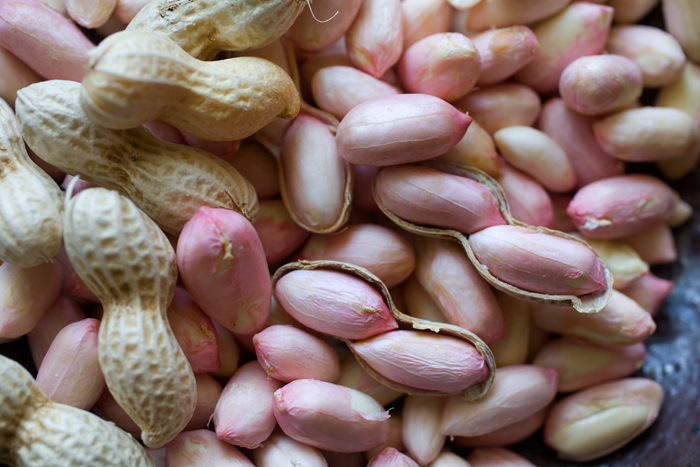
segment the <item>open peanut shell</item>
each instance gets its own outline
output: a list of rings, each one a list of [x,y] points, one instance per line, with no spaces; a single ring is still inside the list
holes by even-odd
[[[476,401],[485,396],[493,383],[496,368],[495,359],[490,349],[477,335],[457,326],[414,318],[399,311],[394,304],[388,289],[384,283],[376,276],[364,268],[346,263],[334,261],[299,261],[281,266],[272,277],[272,288],[274,293],[277,282],[285,275],[296,270],[309,270],[324,269],[342,272],[362,279],[378,291],[381,295],[399,324],[399,329],[410,330],[429,331],[457,338],[471,343],[482,356],[489,370],[489,374],[486,379],[462,391],[462,398],[467,401]],[[450,394],[441,392],[414,388],[389,380],[378,373],[365,363],[359,355],[354,355],[364,370],[373,378],[389,388],[412,395],[445,396]],[[355,341],[343,338],[337,338],[347,344]]]
[[[572,305],[578,312],[587,314],[600,312],[608,303],[613,289],[613,277],[609,268],[596,252],[603,266],[607,287],[602,290],[579,296],[569,295],[557,295],[538,293],[525,290],[505,282],[492,275],[485,266],[478,261],[471,248],[467,236],[459,231],[419,225],[407,221],[395,215],[385,207],[377,193],[375,176],[372,187],[375,200],[380,209],[395,223],[404,229],[414,234],[444,239],[449,239],[460,244],[480,275],[491,285],[497,289],[521,299],[557,305]],[[461,167],[437,161],[428,161],[417,164],[432,168],[439,171],[471,179],[487,187],[493,194],[497,202],[502,216],[507,224],[521,227],[578,242],[595,252],[584,240],[556,230],[526,224],[517,220],[512,217],[503,189],[494,179],[478,169]]]

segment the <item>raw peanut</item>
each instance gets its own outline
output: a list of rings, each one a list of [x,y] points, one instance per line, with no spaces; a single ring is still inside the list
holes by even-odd
[[[368,463],[367,467],[419,467],[419,465],[409,457],[395,449],[395,448],[390,447],[383,450],[372,459]]]
[[[148,4],[151,0],[117,0],[113,15],[117,20],[124,24],[130,23],[136,15],[144,6]]]
[[[389,287],[393,287],[404,281],[413,271],[415,267],[415,254],[412,245],[400,235],[387,228],[371,224],[350,225],[341,232],[330,235],[312,235],[299,254],[294,258],[308,261],[329,260],[351,263],[365,268],[374,274]]]
[[[299,72],[303,96],[308,100],[310,94],[306,91],[310,91],[313,78],[318,71],[324,68],[332,66],[341,66],[355,68],[348,55],[346,46],[345,37],[343,36],[336,42],[306,59],[299,68]]]
[[[388,211],[403,219],[417,224],[457,230],[466,233],[473,233],[493,225],[501,225],[505,224],[494,194],[485,186],[475,180],[446,173],[428,167],[411,165],[400,165],[382,169],[375,178],[375,189],[377,197]]]
[[[631,59],[639,66],[642,72],[645,87],[660,87],[673,83],[681,77],[686,62],[686,58],[678,41],[670,34],[660,29],[643,25],[625,25],[612,27],[607,41],[606,49],[609,53],[621,55]]]
[[[241,144],[242,140],[224,141],[213,141],[202,139],[184,132],[180,132],[187,145],[209,152],[227,161],[237,152]]]
[[[539,49],[539,43],[534,33],[528,28],[524,26],[514,26],[506,28],[489,30],[471,37],[480,57],[480,74],[476,84],[480,86],[493,85],[505,80],[521,69],[535,57]]]
[[[472,119],[446,102],[433,96],[418,94],[402,94],[398,95],[370,100],[355,107],[344,117],[337,129],[336,140],[339,155],[350,162],[362,165],[381,166],[413,162],[429,159],[445,153],[462,139]]]
[[[253,451],[253,457],[256,467],[279,467],[284,465],[310,467],[329,467],[321,452],[314,448],[297,441],[279,432],[274,432],[262,447]]]
[[[309,235],[309,232],[300,227],[293,221],[286,208],[281,200],[267,200],[261,202],[258,216],[253,225],[263,246],[264,253],[268,264],[272,264],[282,260],[290,255],[300,247],[305,242]]]
[[[64,240],[67,252],[76,270],[104,305],[104,316],[100,327],[99,350],[100,365],[111,393],[128,415],[141,427],[144,443],[152,449],[163,446],[180,432],[192,416],[196,403],[196,382],[190,366],[167,321],[167,307],[173,296],[177,275],[175,253],[167,239],[154,223],[131,202],[117,193],[100,188],[94,188],[82,192],[70,200],[67,207]]]
[[[557,450],[561,458],[582,462],[599,458],[620,448],[636,437],[656,421],[663,398],[663,388],[654,381],[642,378],[628,378],[593,387],[570,396],[556,403],[549,415],[545,427],[545,443]]]
[[[459,11],[463,11],[471,8],[478,4],[482,0],[447,0],[448,3],[454,8]]]
[[[649,107],[644,107],[620,112],[597,122],[593,126],[596,139],[602,148],[613,157],[626,161],[639,162],[659,161],[678,158],[696,162],[700,156],[700,130],[694,119],[684,112],[673,108]]]
[[[674,82],[661,88],[655,102],[656,107],[671,107],[685,112],[689,115],[700,125],[700,67],[687,60],[682,74],[680,78]]]
[[[205,373],[195,374],[197,389],[197,404],[192,417],[183,430],[184,431],[190,431],[200,429],[207,428],[212,417],[219,399],[222,393],[222,387],[213,377]]]
[[[429,94],[448,101],[453,101],[462,97],[473,88],[479,76],[480,68],[480,58],[479,53],[471,40],[462,34],[456,33],[437,33],[424,38],[416,42],[405,50],[398,64],[397,70],[402,86],[407,92]]]
[[[400,59],[403,48],[403,21],[400,0],[364,0],[354,21],[346,35],[347,49],[350,60],[358,68],[375,77],[379,78]]]
[[[0,47],[0,97],[13,108],[16,97],[16,93],[19,89],[40,81],[44,78],[40,76],[14,55],[2,47]]]
[[[168,320],[176,340],[182,349],[194,373],[216,372],[220,369],[219,346],[215,327],[211,320],[197,305],[193,299],[184,289],[177,287],[174,293],[173,299],[168,308],[167,313]]]
[[[613,16],[614,10],[607,6],[583,2],[575,2],[557,14],[548,18],[532,27],[540,45],[540,49],[536,57],[516,74],[515,79],[531,87],[536,91],[542,93],[552,92],[557,89],[561,73],[571,62],[580,57],[599,54],[605,47]]]
[[[143,448],[130,436],[109,423],[88,412],[51,401],[42,393],[29,373],[17,363],[0,355],[0,372],[3,376],[0,385],[0,421],[0,433],[4,441],[0,453],[1,461],[18,466],[74,467],[118,465],[138,467],[154,467],[152,462]]]
[[[578,296],[605,289],[606,281],[601,261],[590,248],[576,241],[517,226],[493,226],[471,235],[469,241],[476,257],[491,274],[505,282],[529,291],[547,294],[558,294]]]
[[[554,210],[553,229],[571,234],[571,233],[576,231],[575,225],[566,212],[566,210],[570,202],[573,198],[573,194],[565,194],[551,193],[549,194]]]
[[[533,361],[534,365],[556,369],[558,376],[558,392],[571,392],[595,385],[631,375],[642,367],[646,358],[646,350],[643,343],[623,346],[603,347],[567,337],[563,337],[552,341],[542,348]]]
[[[145,127],[158,138],[169,143],[185,145],[187,144],[184,138],[184,134],[172,125],[161,120],[153,120],[142,125]]]
[[[0,2],[0,46],[8,50],[37,73],[47,79],[63,79],[77,81],[82,81],[88,61],[87,52],[96,46],[69,20],[35,0],[14,0]]]
[[[62,190],[67,193],[70,187],[72,190],[71,195],[76,195],[80,192],[86,189],[95,187],[96,186],[79,178],[71,175],[66,175],[61,185]]]
[[[227,443],[251,449],[258,447],[269,437],[276,425],[275,417],[273,413],[273,393],[278,389],[283,386],[282,382],[269,378],[265,370],[261,368],[257,361],[251,361],[242,366],[231,378],[224,389],[218,402],[212,419],[215,427],[217,438]]]
[[[504,327],[505,331],[503,337],[489,346],[494,354],[496,364],[500,367],[523,364],[527,362],[530,321],[528,302],[514,297],[503,292],[497,291],[495,295],[503,315]]]
[[[461,448],[467,448],[497,446],[506,446],[518,443],[528,438],[540,429],[544,424],[549,409],[545,408],[523,420],[482,435],[471,437],[455,437],[453,444]]]
[[[280,193],[280,189],[278,175],[278,166],[274,156],[261,146],[257,144],[249,144],[245,143],[237,151],[224,159],[228,162],[245,178],[251,183],[255,190],[259,200],[263,200],[278,197]]]
[[[370,396],[382,405],[386,405],[390,404],[404,395],[402,393],[383,385],[370,376],[362,367],[353,354],[345,356],[341,362],[341,375],[336,384],[350,388],[364,393]]]
[[[242,452],[233,446],[216,438],[215,434],[209,430],[201,429],[193,431],[182,432],[167,445],[165,467],[174,467],[204,465],[211,467],[255,467]]]
[[[97,319],[88,318],[68,325],[60,331],[52,343],[38,371],[36,383],[40,390],[52,401],[85,410],[90,410],[104,389],[105,381],[100,368],[98,358],[98,335],[100,323]]]
[[[106,387],[92,409],[92,411],[101,418],[116,425],[120,429],[128,433],[137,439],[141,440],[141,430],[139,427],[119,405]]]
[[[229,378],[234,374],[238,367],[240,352],[239,347],[231,332],[217,323],[214,323],[218,345],[220,366],[218,371],[209,373],[213,376],[221,378]]]
[[[332,347],[322,340],[304,331],[289,325],[274,325],[267,328],[253,337],[257,358],[262,368],[266,370],[268,376],[285,383],[300,379],[312,379],[334,383],[340,377],[340,365],[338,355]]]
[[[649,271],[649,266],[639,255],[633,248],[626,244],[621,240],[602,240],[584,239],[588,244],[610,269],[614,280],[614,287],[619,290],[625,288],[628,284]],[[579,238],[584,238],[579,235],[573,235]]]
[[[411,457],[421,465],[425,465],[436,459],[445,444],[446,438],[440,431],[440,423],[443,409],[446,401],[446,397],[416,396],[408,395],[405,400],[402,410],[403,420],[401,430],[404,444]]]
[[[643,81],[641,69],[634,61],[620,55],[609,54],[605,55],[581,57],[568,65],[562,73],[559,82],[559,91],[565,103],[572,109],[581,114],[593,116],[624,109],[634,103],[641,95],[643,88]]]
[[[297,380],[288,384],[275,392],[273,405],[275,417],[286,435],[298,441],[316,448],[341,452],[355,452],[369,450],[385,442],[389,431],[389,414],[372,398],[356,390],[324,382],[312,380]]]
[[[499,157],[492,136],[474,119],[469,126],[463,138],[453,147],[444,154],[440,155],[436,160],[444,162],[461,167],[475,167],[483,171],[492,176],[496,176],[501,170],[502,164]]]
[[[80,107],[80,84],[66,81],[49,81],[29,86],[18,92],[17,110],[20,129],[25,140],[42,158],[73,174],[80,174],[82,178],[103,187],[116,190],[130,198],[169,233],[177,234],[201,206],[222,207],[236,210],[253,219],[257,213],[257,200],[253,187],[231,166],[217,157],[195,149],[163,142],[144,128],[119,131],[105,129],[91,122]],[[84,142],[85,135],[90,135],[90,145]],[[101,148],[98,153],[93,150],[97,145]]]
[[[288,30],[287,35],[299,50],[303,53],[311,53],[319,51],[329,46],[345,35],[355,19],[363,2],[359,0],[352,0],[348,1],[342,0],[319,2],[315,5],[309,4],[309,8],[302,11]]]
[[[522,0],[518,1],[506,0],[481,0],[471,11],[467,24],[469,29],[479,31],[493,27],[498,28],[506,27],[518,24],[529,24],[551,16],[562,9],[568,4],[570,0]]]
[[[449,323],[448,319],[435,301],[423,288],[414,273],[403,283],[403,298],[405,302],[405,307],[397,307],[413,317],[439,323]]]
[[[231,210],[202,207],[186,224],[179,238],[177,248],[177,263],[183,282],[194,299],[207,315],[232,332],[250,334],[262,330],[269,313],[271,289],[263,247],[252,224],[243,216]]]
[[[683,48],[687,56],[692,60],[696,62],[700,60],[700,36],[695,29],[693,22],[698,16],[700,12],[696,3],[686,0],[662,0],[663,7],[664,21],[666,28],[678,41]]]
[[[540,183],[504,162],[502,170],[495,178],[504,190],[512,216],[516,219],[530,225],[552,228],[554,220],[554,210],[551,197]]]
[[[467,457],[467,461],[470,463],[471,467],[537,467],[523,457],[513,452],[506,449],[495,447],[477,448]]]
[[[105,24],[112,14],[116,6],[117,0],[64,0],[65,6],[70,17],[80,25],[86,28],[91,29],[99,27]]]
[[[62,281],[61,294],[67,296],[73,300],[79,305],[84,306],[99,303],[99,300],[75,271],[65,250],[65,246],[62,246],[56,259],[61,269],[63,278]]]
[[[314,233],[329,233],[337,230],[345,224],[349,216],[352,185],[352,173],[346,163],[338,155],[335,138],[327,124],[309,115],[303,114],[296,118],[284,136],[282,154],[280,160],[280,184],[283,201],[294,221],[305,229]]]
[[[160,119],[191,135],[207,140],[220,141],[238,140],[250,136],[277,117],[292,118],[299,112],[299,96],[292,80],[284,70],[269,61],[257,58],[245,57],[209,62],[196,60],[179,48],[177,44],[159,33],[143,31],[122,31],[107,38],[90,55],[90,61],[81,92],[81,103],[87,116],[97,124],[112,129],[131,129],[155,119]]]
[[[327,270],[309,271],[297,270],[285,275],[276,283],[275,296],[280,305],[296,320],[314,330],[335,336],[350,339],[365,339],[381,333],[396,329],[398,325],[389,308],[377,291],[363,280],[344,273]]]
[[[504,326],[501,311],[490,287],[481,277],[460,246],[446,240],[441,240],[424,237],[416,237],[415,244],[417,258],[415,275],[422,287],[435,301],[450,323],[471,331],[489,344],[501,338],[504,332]]]
[[[402,422],[403,420],[401,411],[393,411],[389,420],[390,426],[389,434],[386,442],[376,448],[366,451],[365,452],[365,456],[369,461],[386,448],[394,448],[399,451],[405,451],[405,446],[403,441],[402,428]]]
[[[562,99],[556,98],[546,102],[542,109],[537,127],[557,142],[566,153],[575,171],[580,187],[600,179],[622,175],[624,171],[624,162],[612,157],[604,151],[596,141],[593,130],[593,126],[597,119],[580,115],[567,107]]]
[[[20,268],[9,263],[3,263],[0,267],[0,339],[12,339],[21,337],[31,331],[37,324],[59,296],[61,285],[61,268],[55,263],[44,263],[31,268]]]
[[[471,467],[471,465],[463,458],[447,450],[445,450],[432,462],[427,467]],[[456,0],[452,0],[453,2]]]
[[[586,186],[578,191],[569,205],[567,212],[583,235],[594,239],[607,238],[619,238],[641,232],[664,222],[671,217],[676,200],[676,195],[664,182],[652,176],[640,174],[629,174],[597,181]]]
[[[614,22],[619,24],[636,23],[642,19],[659,4],[659,0],[608,0],[608,5],[614,8],[615,12],[614,17]]]
[[[565,152],[557,142],[541,131],[527,126],[511,126],[499,130],[493,135],[496,145],[503,156],[510,164],[526,173],[534,178],[550,191],[557,192],[567,192],[576,188],[577,181],[574,169]]]
[[[548,342],[552,340],[553,336],[551,333],[543,329],[537,325],[534,319],[533,311],[531,308],[531,321],[529,331],[529,341],[527,361],[532,361],[536,355]]]
[[[64,0],[39,0],[41,4],[57,12],[63,16],[67,18],[68,15]]]
[[[669,226],[665,224],[660,225],[636,234],[620,239],[626,244],[633,248],[640,256],[642,260],[652,265],[671,263],[675,262],[678,258],[678,254],[676,248],[673,234]]]
[[[0,261],[24,268],[29,268],[37,266],[56,257],[61,246],[61,238],[63,226],[63,204],[62,193],[51,178],[31,161],[27,152],[16,120],[11,108],[0,98],[0,177],[0,253]]]
[[[620,292],[613,289],[609,304],[598,313],[589,315],[578,313],[567,307],[538,304],[533,305],[531,309],[533,322],[542,329],[567,336],[580,338],[599,345],[629,345],[644,341],[656,330],[656,325],[649,313],[644,310],[633,300]]]
[[[671,292],[674,286],[673,282],[656,277],[653,273],[649,272],[634,281],[623,289],[623,293],[632,299],[653,316],[655,316],[661,308],[666,298]]]
[[[339,119],[344,118],[347,113],[359,104],[375,98],[386,97],[401,94],[398,89],[368,74],[349,66],[329,66],[319,70],[315,73],[311,82],[311,87],[314,100],[320,108],[329,112]]]
[[[492,86],[486,86],[470,93],[453,104],[458,108],[465,110],[491,135],[502,128],[518,125],[529,126],[533,125],[540,113],[541,105],[539,96],[529,87],[515,83],[505,83]]]
[[[83,320],[88,317],[83,310],[72,300],[64,296],[59,296],[39,321],[35,327],[27,335],[28,342],[35,368],[39,368],[51,344],[60,331],[69,324]]]
[[[452,17],[452,10],[447,0],[403,0],[401,6],[404,26],[403,46],[404,50],[420,40],[433,34],[444,33],[449,30]]]
[[[287,31],[305,7],[306,2],[297,0],[195,0],[182,4],[171,4],[170,0],[156,0],[142,8],[129,24],[126,30],[140,30],[156,32],[167,37],[176,43],[190,55],[201,60],[212,60],[221,51],[240,51],[260,48],[275,41]]]
[[[147,453],[155,465],[155,467],[166,467],[166,451],[167,451],[166,447],[156,449],[151,449],[147,448],[145,449]]]
[[[457,395],[449,396],[444,409],[441,427],[442,433],[449,436],[475,436],[489,433],[527,418],[548,405],[556,396],[557,374],[555,370],[531,365],[516,365],[498,369],[492,388],[485,397],[475,402],[464,401]]]
[[[483,380],[488,376],[488,369],[481,354],[470,344],[460,339],[443,335],[438,335],[427,332],[396,330],[349,344],[353,351],[370,367],[388,380],[413,388],[450,393],[458,393]]]
[[[353,172],[354,176],[353,185],[353,206],[359,209],[352,210],[349,222],[350,224],[357,223],[358,221],[353,218],[361,213],[358,210],[365,214],[382,212],[374,198],[372,184],[379,167],[357,165],[353,165]],[[359,221],[360,224],[364,221]]]

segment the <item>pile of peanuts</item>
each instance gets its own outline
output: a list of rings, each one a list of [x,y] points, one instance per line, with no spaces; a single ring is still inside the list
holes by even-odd
[[[26,337],[38,372],[36,380],[22,366],[0,354],[0,461],[12,466],[455,467],[527,467],[535,464],[505,448],[544,430],[544,442],[563,459],[585,463],[618,450],[654,424],[664,393],[657,381],[633,376],[646,360],[644,341],[657,330],[653,319],[674,285],[652,274],[649,267],[677,260],[672,230],[690,219],[693,211],[660,177],[625,173],[625,162],[654,162],[665,180],[678,180],[692,171],[700,157],[700,67],[700,4],[683,0],[663,0],[667,31],[636,24],[659,4],[653,0],[239,0],[3,0],[0,11],[0,343]],[[640,107],[643,88],[660,88],[655,107]],[[85,35],[86,28],[102,39],[97,47]]]

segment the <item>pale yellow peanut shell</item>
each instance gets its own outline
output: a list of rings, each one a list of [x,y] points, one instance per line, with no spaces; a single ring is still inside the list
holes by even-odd
[[[260,48],[272,42],[283,35],[289,29],[306,5],[306,0],[191,0],[185,1],[155,0],[144,6],[128,25],[127,30],[143,30],[157,32],[170,38],[189,54],[201,60],[211,60],[221,51],[239,51]]]
[[[0,356],[0,450],[0,462],[13,466],[38,467],[154,467],[153,462],[141,445],[131,436],[114,425],[101,419],[92,413],[50,401],[40,390],[27,370],[7,357]]]
[[[195,376],[171,329],[165,312],[173,296],[177,275],[175,252],[165,235],[156,224],[127,199],[115,192],[101,188],[83,190],[67,203],[64,240],[66,251],[76,272],[101,301],[104,311],[99,334],[98,352],[100,365],[110,392],[118,403],[142,430],[142,440],[149,448],[159,448],[175,437],[188,423],[194,412],[197,398]]]
[[[128,130],[109,130],[93,123],[84,113],[80,104],[80,83],[54,80],[35,84],[19,91],[16,106],[20,130],[26,142],[42,159],[73,175],[79,175],[88,182],[117,191],[130,199],[168,233],[178,234],[189,219],[203,206],[236,210],[250,220],[254,220],[258,210],[257,197],[253,186],[228,163],[204,151],[186,146],[168,143],[159,139],[144,127]]]
[[[60,188],[47,174],[33,163],[28,155],[13,111],[6,102],[0,98],[0,260],[24,268],[30,268],[51,260],[58,254],[61,245],[63,224],[63,198]]]
[[[207,62],[195,59],[186,53],[174,42],[161,34],[145,31],[123,31],[110,36],[89,54],[90,60],[81,92],[81,102],[86,115],[96,123],[107,128],[118,129],[134,128],[155,119],[162,120],[195,137],[213,141],[232,141],[249,137],[277,117],[292,118],[297,115],[300,107],[299,94],[290,76],[279,66],[267,60],[253,57],[243,57]]]
[[[556,295],[531,292],[509,284],[495,277],[479,261],[474,254],[467,238],[463,233],[454,230],[423,226],[412,223],[400,218],[385,207],[378,194],[376,185],[377,175],[373,182],[373,194],[379,208],[395,223],[404,229],[412,233],[437,238],[448,239],[460,244],[480,275],[491,285],[501,291],[521,299],[558,305],[572,305],[579,313],[597,313],[605,307],[610,299],[613,287],[613,279],[611,271],[601,259],[607,285],[605,289],[580,296],[568,295]],[[420,164],[451,174],[469,178],[482,184],[492,192],[498,204],[500,212],[507,224],[521,227],[581,243],[595,252],[584,240],[555,230],[537,226],[531,226],[513,218],[510,212],[503,189],[495,180],[479,169],[460,167],[437,161],[429,161]]]
[[[427,331],[460,339],[472,344],[482,356],[489,371],[488,378],[462,391],[462,399],[469,401],[477,401],[487,394],[494,380],[496,367],[494,356],[490,349],[476,334],[454,325],[434,322],[412,317],[401,312],[395,306],[388,288],[379,278],[364,268],[352,264],[335,261],[323,260],[320,261],[299,261],[287,264],[279,268],[272,277],[272,289],[274,294],[276,283],[285,275],[296,270],[314,270],[319,269],[339,271],[359,278],[365,281],[379,292],[388,306],[399,325],[399,329]],[[391,389],[413,395],[438,396],[445,396],[450,394],[437,391],[419,389],[392,381],[385,378],[371,367],[350,347],[361,366],[372,378]],[[337,338],[348,344],[355,341],[343,338]]]

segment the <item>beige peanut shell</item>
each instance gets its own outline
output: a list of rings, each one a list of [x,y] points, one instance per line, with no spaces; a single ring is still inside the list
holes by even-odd
[[[290,272],[297,270],[308,270],[323,269],[339,271],[359,278],[365,281],[380,293],[392,312],[399,325],[399,329],[410,329],[435,333],[454,337],[471,343],[482,356],[489,370],[489,374],[486,379],[462,391],[462,399],[469,401],[476,401],[485,396],[493,383],[496,368],[495,359],[490,349],[477,335],[457,326],[415,318],[405,314],[397,309],[385,284],[376,276],[363,267],[341,262],[323,260],[321,261],[299,261],[287,264],[279,268],[272,277],[272,288],[274,292],[277,281]],[[382,384],[397,391],[413,395],[440,396],[445,396],[449,393],[414,388],[387,379],[370,367],[359,355],[355,354],[356,359],[367,373]],[[348,344],[354,341],[344,338],[338,338]]]
[[[386,208],[379,197],[376,186],[377,176],[373,181],[373,194],[378,206],[392,221],[404,229],[414,234],[450,240],[459,243],[482,277],[491,285],[497,289],[521,299],[557,305],[571,305],[580,313],[597,313],[605,307],[610,299],[613,287],[613,280],[611,271],[601,258],[607,285],[605,289],[580,296],[568,295],[556,295],[531,292],[504,282],[494,276],[478,261],[471,248],[467,237],[462,233],[455,230],[423,226],[412,223],[400,218]],[[581,243],[595,252],[584,240],[555,230],[537,226],[531,226],[513,218],[510,212],[503,189],[495,180],[479,169],[461,167],[437,161],[428,161],[420,164],[451,174],[469,178],[483,184],[492,192],[498,203],[500,212],[507,224],[523,227],[528,229],[571,240]]]

